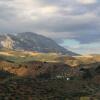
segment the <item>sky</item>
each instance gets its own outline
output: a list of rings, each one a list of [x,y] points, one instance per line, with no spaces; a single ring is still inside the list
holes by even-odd
[[[10,33],[15,34],[13,33],[29,32],[33,32],[49,37],[53,39],[59,44],[64,47],[74,52],[84,54],[100,54],[100,0],[0,0],[0,32],[1,34]]]

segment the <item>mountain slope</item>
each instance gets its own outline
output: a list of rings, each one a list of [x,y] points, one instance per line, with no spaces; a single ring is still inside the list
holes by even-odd
[[[37,34],[30,32],[24,32],[26,33],[21,33],[14,35],[10,34],[4,35],[0,35],[0,48],[5,48],[14,50],[18,50],[33,51],[47,53],[53,52],[54,53],[58,53],[70,55],[73,56],[71,55],[76,55],[76,54],[72,52],[67,50],[64,48],[60,46],[54,41],[51,39]]]

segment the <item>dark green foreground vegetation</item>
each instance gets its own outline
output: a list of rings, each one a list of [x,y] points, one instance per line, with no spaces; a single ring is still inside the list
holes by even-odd
[[[57,80],[43,80],[28,78],[23,78],[14,77],[7,79],[0,83],[0,100],[81,100],[80,97],[90,97],[94,98],[93,100],[100,100],[100,96],[95,95],[100,92],[100,85],[92,81],[80,80],[72,80],[68,81],[63,79],[61,80],[55,79]],[[89,100],[87,99],[81,99],[84,100]],[[89,99],[91,100],[93,99]]]

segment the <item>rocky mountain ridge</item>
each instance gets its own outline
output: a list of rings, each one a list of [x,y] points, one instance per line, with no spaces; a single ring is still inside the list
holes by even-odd
[[[72,56],[77,55],[77,54],[70,51],[60,46],[53,40],[44,36],[40,35],[30,32],[26,32],[24,33],[20,33],[15,35],[14,33],[14,35],[12,34],[0,35],[0,46],[1,50],[3,48],[15,50],[31,51],[39,52],[48,53],[59,53],[68,55]]]

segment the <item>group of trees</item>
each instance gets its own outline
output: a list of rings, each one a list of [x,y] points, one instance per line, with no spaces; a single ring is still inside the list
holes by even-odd
[[[90,70],[90,69],[81,68],[80,71],[83,73],[81,75],[83,79],[91,79],[92,78],[92,74]]]

